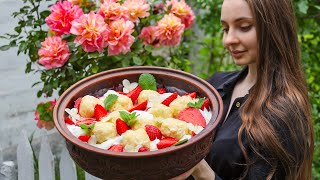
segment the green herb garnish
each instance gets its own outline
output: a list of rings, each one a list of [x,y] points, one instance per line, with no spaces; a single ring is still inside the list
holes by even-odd
[[[110,110],[111,106],[115,103],[118,98],[118,96],[114,94],[109,94],[104,101],[104,106],[106,110]]]
[[[153,75],[146,73],[139,75],[138,85],[139,84],[143,90],[152,90],[156,91],[157,90],[156,85],[156,80]]]
[[[176,142],[178,143],[173,144],[173,146],[177,146],[185,143],[189,140],[187,139],[183,139],[183,140]]]
[[[200,98],[197,102],[193,103],[191,103],[191,102],[187,104],[187,106],[196,108],[200,109],[201,108],[203,104],[205,99],[204,98]]]
[[[139,115],[136,114],[136,112],[130,113],[129,113],[125,111],[119,111],[119,112],[121,119],[125,121],[128,126],[132,127],[137,121],[136,119]]]

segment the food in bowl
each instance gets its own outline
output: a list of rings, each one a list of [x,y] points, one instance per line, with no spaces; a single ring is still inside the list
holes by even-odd
[[[65,110],[68,115],[65,121],[68,130],[76,137],[80,140],[91,145],[105,150],[121,152],[140,152],[153,151],[183,144],[203,130],[210,120],[212,116],[212,112],[209,99],[204,97],[198,97],[196,92],[186,92],[180,89],[163,85],[157,82],[153,75],[148,73],[144,73],[139,76],[139,81],[130,83],[128,79],[123,79],[122,84],[118,84],[109,89],[102,89],[93,93],[78,98],[75,102],[73,107],[66,108]]]

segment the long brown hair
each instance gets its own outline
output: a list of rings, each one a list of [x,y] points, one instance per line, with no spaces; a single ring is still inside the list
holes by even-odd
[[[270,179],[275,175],[276,169],[284,169],[286,174],[285,179],[300,180],[311,179],[312,161],[314,146],[313,131],[311,115],[311,107],[307,91],[307,87],[301,64],[300,49],[297,37],[296,22],[291,0],[246,0],[251,8],[255,21],[258,41],[257,80],[255,85],[250,92],[250,95],[241,109],[241,117],[243,122],[238,134],[238,140],[241,148],[244,154],[248,165],[243,177],[247,175],[250,164],[254,163],[254,159],[249,159],[241,140],[242,135],[246,135],[251,149],[257,158],[263,158],[271,167],[266,179]]]

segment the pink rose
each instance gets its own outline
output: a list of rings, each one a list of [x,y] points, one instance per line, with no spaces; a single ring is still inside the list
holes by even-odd
[[[107,41],[109,31],[107,25],[104,20],[102,16],[91,11],[89,14],[85,14],[80,17],[72,22],[72,27],[70,31],[73,34],[77,35],[75,42],[81,44],[84,51],[89,52],[99,51],[100,53],[103,52],[104,48],[108,46],[107,45],[106,39]]]
[[[133,43],[135,38],[131,35],[134,31],[134,29],[133,31],[134,25],[131,21],[127,21],[123,19],[119,19],[121,20],[112,21],[109,26],[110,29],[110,33],[108,39],[108,44],[109,46],[108,51],[108,55],[116,55],[122,53],[126,53],[130,51],[130,48]]]
[[[144,40],[144,44],[147,45],[152,45],[154,47],[158,47],[160,46],[159,41],[159,39],[157,39],[155,34],[156,26],[150,26],[142,28],[140,35],[137,37],[142,39]]]
[[[70,53],[69,48],[66,41],[62,40],[62,38],[57,36],[52,36],[54,37],[47,37],[44,42],[41,43],[42,47],[39,49],[38,53],[39,57],[40,55],[39,64],[43,65],[47,69],[58,68],[63,66],[68,60],[71,54]]]
[[[50,8],[52,12],[45,20],[50,29],[56,33],[57,35],[68,34],[70,33],[71,24],[73,20],[81,16],[83,13],[82,9],[78,6],[72,4],[72,3],[68,1],[60,2],[62,1],[58,2]]]
[[[104,2],[99,9],[97,13],[104,17],[105,19],[113,21],[114,20],[120,19],[122,18],[127,19],[128,17],[128,13],[126,9],[119,3],[118,4],[116,0],[105,0]]]
[[[144,18],[149,16],[150,15],[148,11],[150,10],[150,5],[144,0],[126,0],[123,4],[123,5],[128,12],[129,18],[130,21],[134,22],[138,22],[139,20],[139,18]]]
[[[184,31],[184,26],[179,18],[172,14],[168,14],[170,15],[165,15],[164,18],[159,21],[156,27],[155,33],[156,37],[160,40],[160,44],[168,46],[175,46],[179,44],[181,39],[181,37]]]
[[[195,17],[194,13],[191,8],[185,1],[186,0],[179,0],[181,1],[176,0],[166,1],[166,6],[168,9],[170,5],[171,6],[170,13],[171,13],[180,18],[182,23],[185,25],[185,29],[187,29],[191,27],[195,19]]]

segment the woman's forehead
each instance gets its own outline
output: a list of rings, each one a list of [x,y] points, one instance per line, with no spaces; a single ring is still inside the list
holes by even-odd
[[[253,17],[253,16],[248,3],[244,0],[224,0],[221,11],[221,21],[224,22],[231,22],[238,21],[244,19],[252,19]]]

